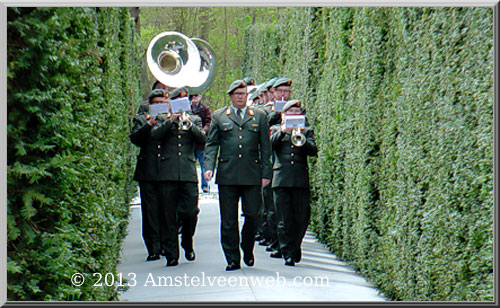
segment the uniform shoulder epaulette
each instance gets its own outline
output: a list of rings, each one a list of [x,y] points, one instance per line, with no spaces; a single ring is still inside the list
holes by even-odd
[[[226,110],[225,114],[228,115],[230,115],[231,111],[231,109],[227,107]]]
[[[248,112],[250,116],[254,116],[254,114],[255,116],[254,111],[252,107],[249,107]]]

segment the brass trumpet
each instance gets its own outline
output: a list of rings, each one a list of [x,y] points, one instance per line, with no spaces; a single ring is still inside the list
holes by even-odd
[[[294,146],[298,147],[302,147],[305,143],[306,142],[306,138],[304,134],[301,132],[301,128],[297,127],[294,127],[292,131],[291,138],[291,142]]]
[[[179,124],[178,129],[181,130],[189,130],[192,126],[192,122],[190,119],[189,115],[184,111],[183,111],[179,119]]]

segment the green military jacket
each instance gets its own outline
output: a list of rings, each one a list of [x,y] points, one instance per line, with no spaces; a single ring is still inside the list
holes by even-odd
[[[314,137],[314,131],[310,126],[305,128],[302,132],[306,137],[306,143],[301,147],[294,146],[291,142],[291,134],[281,132],[280,126],[279,124],[271,127],[271,141],[274,157],[273,174],[272,187],[298,187],[309,188],[309,178],[307,160],[307,156],[317,156],[317,148]]]
[[[133,120],[133,128],[130,137],[131,141],[141,148],[140,152],[137,158],[137,163],[134,175],[134,180],[139,181],[172,181],[197,182],[196,166],[194,156],[194,142],[204,144],[206,136],[201,128],[201,118],[195,115],[190,114],[193,125],[188,131],[178,130],[178,120],[172,122],[170,119],[163,115],[158,116],[157,123],[153,128],[147,124],[146,114],[139,114]]]
[[[271,179],[272,169],[270,160],[271,154],[271,148],[269,136],[269,127],[267,124],[265,112],[248,106],[243,119],[239,118],[231,107],[227,106],[216,111],[212,116],[212,121],[207,140],[205,151],[205,169],[214,171],[217,164],[216,183],[222,185],[261,185],[261,178]]]

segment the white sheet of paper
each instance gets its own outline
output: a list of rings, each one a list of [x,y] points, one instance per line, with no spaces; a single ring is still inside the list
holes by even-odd
[[[288,128],[301,127],[299,128],[305,127],[305,116],[303,115],[285,115],[284,122],[286,128]]]
[[[169,107],[168,103],[162,103],[158,104],[153,104],[149,105],[150,115],[152,116],[156,116],[159,114],[164,113],[168,113],[169,111]]]
[[[274,105],[274,111],[281,112],[288,101],[276,101]]]
[[[184,111],[191,111],[191,105],[188,97],[185,97],[181,98],[175,99],[171,101],[172,113],[181,113]]]

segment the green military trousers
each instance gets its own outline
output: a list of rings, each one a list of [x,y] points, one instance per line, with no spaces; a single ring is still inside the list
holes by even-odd
[[[295,187],[278,187],[273,189],[273,193],[278,221],[277,231],[282,254],[285,259],[290,257],[300,261],[301,255],[301,245],[309,223],[310,217],[310,193],[309,188]]]
[[[160,240],[160,217],[163,206],[162,194],[164,189],[165,182],[159,181],[139,181],[141,205],[142,227],[142,236],[149,255],[161,253]]]
[[[193,251],[193,238],[197,222],[197,217],[199,212],[198,203],[198,184],[195,182],[181,182],[167,181],[165,187],[164,201],[161,217],[161,227],[160,225],[162,248],[167,260],[178,260],[179,256],[179,246],[178,223],[182,223],[182,247],[187,252]]]
[[[228,264],[232,262],[240,263],[241,257],[239,246],[240,242],[238,220],[238,202],[241,196],[242,204],[242,209],[245,221],[241,233],[241,247],[244,253],[253,253],[259,212],[262,205],[261,192],[261,185],[218,185],[221,223],[221,244]]]

